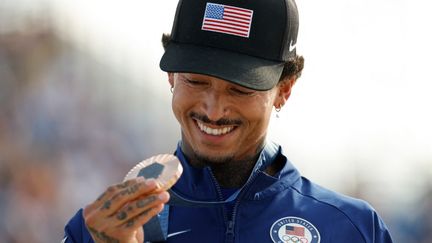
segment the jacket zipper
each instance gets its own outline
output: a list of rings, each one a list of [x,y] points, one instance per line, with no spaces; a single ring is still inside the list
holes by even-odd
[[[235,237],[234,233],[235,221],[238,208],[240,204],[240,200],[247,189],[249,185],[254,179],[256,177],[255,173],[251,178],[244,186],[242,190],[239,194],[235,202],[233,209],[232,215],[227,224],[226,241],[224,242],[231,243],[235,242]]]
[[[243,187],[242,190],[237,197],[234,205],[232,214],[230,219],[228,219],[228,216],[224,205],[223,210],[223,216],[227,226],[227,228],[225,236],[225,242],[228,243],[233,243],[235,238],[234,234],[235,220],[237,212],[238,207],[240,203],[240,200],[243,195],[248,187],[258,174],[258,172],[256,171],[252,171],[253,175],[252,176],[246,183]],[[219,195],[219,200],[224,201],[221,189],[213,173],[209,167],[209,169],[210,173],[212,177],[215,187]]]
[[[216,190],[216,191],[218,195],[219,200],[222,201],[224,200],[223,196],[222,191],[212,171],[208,166],[207,168],[210,174],[213,181],[213,185],[215,186]],[[225,222],[229,221],[228,220],[227,212],[226,211],[225,207],[222,207],[223,211],[223,217]]]

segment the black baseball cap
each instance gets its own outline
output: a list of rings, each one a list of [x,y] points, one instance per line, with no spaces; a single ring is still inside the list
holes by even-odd
[[[297,6],[294,0],[179,0],[171,34],[171,39],[160,61],[160,68],[167,72],[185,72],[209,75],[255,90],[268,90],[272,88],[279,82],[285,62],[296,55],[296,43],[299,23]]]

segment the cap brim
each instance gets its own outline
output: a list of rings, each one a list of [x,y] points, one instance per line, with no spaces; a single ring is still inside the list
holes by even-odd
[[[167,47],[163,56],[160,62],[160,67],[163,71],[170,72],[187,72],[207,75],[219,78],[252,89],[262,91],[272,89],[278,83],[285,63],[278,61],[272,61],[238,53],[209,47],[171,42]]]

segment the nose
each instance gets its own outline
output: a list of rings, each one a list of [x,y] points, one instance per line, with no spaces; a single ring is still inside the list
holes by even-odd
[[[203,107],[203,111],[211,121],[216,121],[227,116],[229,111],[228,107],[228,103],[226,97],[225,97],[218,92],[216,91],[210,91],[205,95],[202,109]]]

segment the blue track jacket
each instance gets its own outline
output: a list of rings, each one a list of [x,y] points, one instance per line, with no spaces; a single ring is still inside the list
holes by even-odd
[[[339,194],[321,187],[300,176],[299,173],[283,154],[280,146],[273,143],[267,143],[261,154],[249,179],[232,204],[229,211],[226,206],[221,205],[213,207],[188,207],[170,206],[169,214],[168,239],[163,242],[172,243],[269,243],[391,243],[392,240],[385,224],[373,208],[366,202]],[[203,200],[214,201],[223,200],[222,191],[209,168],[197,169],[190,166],[186,160],[179,146],[176,152],[184,168],[183,174],[173,188],[183,196],[195,200]],[[88,243],[93,242],[85,226],[82,215],[82,209],[69,221],[65,228],[65,243]],[[275,160],[281,160],[286,164],[278,174],[271,176],[265,173],[264,169]]]

